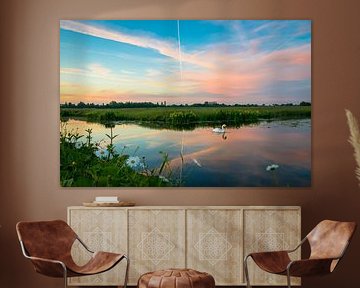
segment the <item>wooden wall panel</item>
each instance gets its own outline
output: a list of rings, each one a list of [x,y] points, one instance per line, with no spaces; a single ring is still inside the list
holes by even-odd
[[[113,209],[109,210],[101,209],[70,209],[68,215],[68,221],[71,226],[87,246],[94,251],[103,251],[119,253],[120,252],[127,253],[127,211],[123,209]],[[92,276],[78,277],[68,278],[69,285],[118,285],[124,281],[125,270],[126,265],[124,260],[110,271]],[[78,241],[72,246],[72,254],[76,263],[83,264],[87,262],[91,254],[86,251]]]
[[[242,270],[242,261],[243,257],[242,250],[242,210],[213,210],[206,209],[202,210],[187,210],[187,266],[200,271],[205,271],[214,276],[217,285],[234,285],[243,283],[242,274],[238,272]]]
[[[129,278],[130,284],[136,284],[138,279],[141,274],[151,271],[168,268],[185,268],[185,210],[174,209],[168,210],[144,209],[146,210],[129,210],[129,257],[131,260],[131,266]]]
[[[250,209],[244,211],[244,251],[245,255],[252,252],[286,250],[295,248],[299,244],[301,236],[300,225],[301,217],[299,209],[258,209],[254,210]],[[252,285],[286,285],[286,277],[267,273],[263,271],[249,258],[249,269],[250,281]],[[292,278],[292,284],[300,284],[299,278]],[[297,259],[300,259],[300,249],[292,256]]]

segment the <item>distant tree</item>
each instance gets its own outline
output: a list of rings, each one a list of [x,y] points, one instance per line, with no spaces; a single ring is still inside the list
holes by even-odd
[[[190,104],[186,103],[182,104],[175,104],[167,105],[166,101],[156,102],[157,103],[147,102],[130,102],[132,101],[124,102],[120,102],[112,101],[108,103],[97,104],[93,103],[84,103],[82,101],[76,104],[70,102],[66,102],[60,105],[61,108],[77,108],[81,109],[85,108],[108,109],[136,108],[143,108],[166,107],[267,107],[265,106],[272,107],[270,106],[277,107],[292,106],[296,105],[305,106],[311,106],[311,103],[303,101],[298,104],[288,103],[276,104],[278,103],[270,104],[259,104],[249,103],[245,104],[243,103],[229,104],[213,102],[206,101],[202,103],[196,103]]]
[[[86,108],[87,104],[86,104],[83,102],[79,102],[77,105],[78,108]]]

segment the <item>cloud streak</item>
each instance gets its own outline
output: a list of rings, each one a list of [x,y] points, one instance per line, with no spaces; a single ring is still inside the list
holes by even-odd
[[[126,33],[118,31],[113,31],[109,29],[102,28],[87,24],[78,21],[66,20],[60,20],[60,27],[61,29],[79,33],[95,37],[109,40],[117,42],[129,44],[144,48],[148,48],[153,49],[163,55],[171,58],[177,61],[179,60],[179,51],[177,46],[177,43],[158,39],[148,36],[144,35],[138,36],[134,35],[130,35]],[[205,67],[209,66],[208,62],[203,61],[199,61],[196,56],[186,53],[182,53],[181,57],[183,62],[187,62],[193,64]]]

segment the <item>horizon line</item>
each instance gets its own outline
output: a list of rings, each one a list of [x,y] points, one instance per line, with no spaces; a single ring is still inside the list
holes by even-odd
[[[59,103],[61,104],[59,105],[77,105],[81,103],[85,104],[86,105],[99,105],[97,106],[112,104],[110,103],[117,104],[152,104],[162,106],[167,106],[194,105],[224,105],[228,106],[241,105],[285,105],[287,104],[298,105],[301,103],[308,103],[312,104],[312,102],[311,101],[307,101],[301,100],[303,101],[295,102],[289,102],[267,103],[221,103],[214,101],[208,101],[208,103],[204,102],[200,103],[201,102],[187,103],[172,103],[170,104],[165,101],[161,101],[153,102],[149,101],[137,102],[128,101],[124,102],[118,102],[114,101],[98,103],[90,102],[85,102],[81,101],[76,103],[70,102]]]

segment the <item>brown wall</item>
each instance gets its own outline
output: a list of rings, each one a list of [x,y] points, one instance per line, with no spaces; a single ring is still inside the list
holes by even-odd
[[[355,164],[351,147],[347,142],[348,132],[345,119],[344,108],[349,108],[360,117],[360,21],[358,0],[248,0],[162,0],[143,1],[131,0],[22,0],[3,0],[0,9],[1,44],[0,127],[1,168],[0,237],[0,287],[62,287],[62,281],[43,277],[32,272],[31,265],[22,258],[15,234],[15,223],[20,220],[31,220],[60,218],[65,219],[67,206],[80,204],[91,199],[96,195],[115,194],[123,199],[134,200],[140,205],[301,205],[303,210],[303,234],[321,219],[355,220],[360,224],[360,189],[354,175]],[[313,185],[308,189],[271,189],[267,188],[209,189],[114,189],[61,189],[59,183],[59,19],[70,19],[74,18],[151,19],[306,19],[313,19],[313,85],[312,173]],[[357,260],[360,256],[360,229],[348,253],[335,274],[322,278],[305,279],[303,287],[359,287]]]

